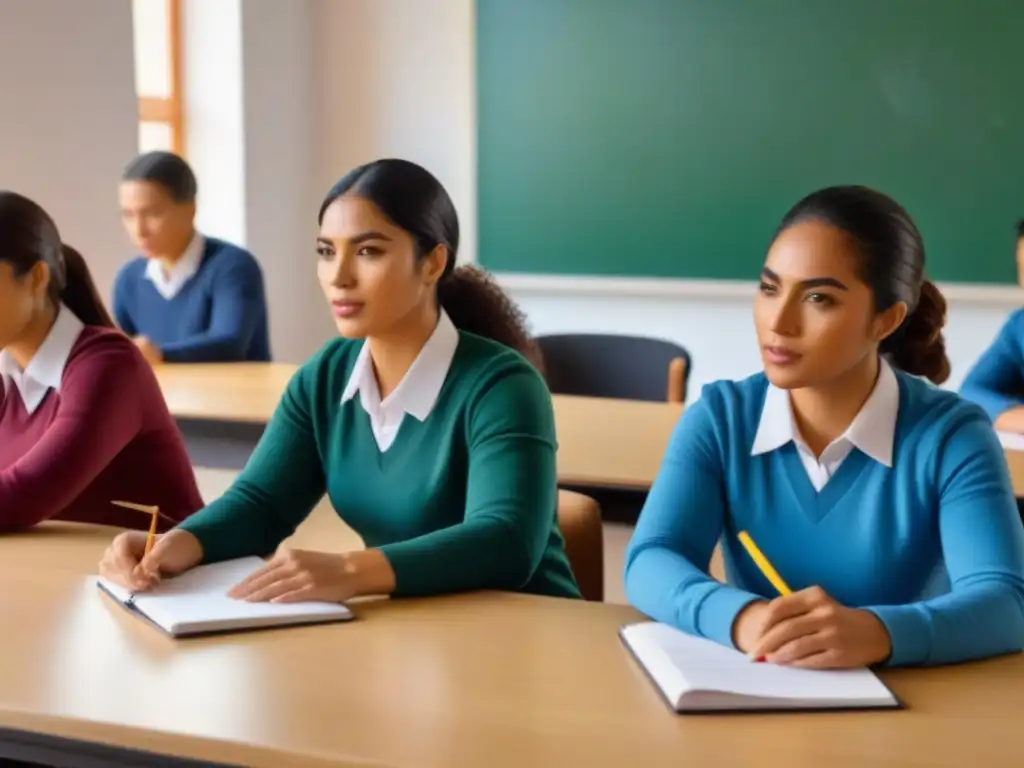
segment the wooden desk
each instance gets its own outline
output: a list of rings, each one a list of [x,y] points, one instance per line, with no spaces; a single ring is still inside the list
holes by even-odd
[[[0,614],[16,632],[5,632],[0,643],[0,756],[44,760],[53,765],[79,766],[87,753],[103,765],[126,765],[125,750],[139,750],[130,765],[155,764],[156,755],[262,768],[362,766],[469,768],[479,766],[762,766],[766,768],[1019,765],[1024,752],[1019,740],[1018,706],[1024,685],[1024,658],[1019,656],[943,669],[887,672],[884,677],[910,711],[841,714],[679,717],[672,714],[617,639],[618,627],[641,617],[628,607],[496,593],[481,593],[423,600],[370,602],[356,605],[356,622],[173,642],[104,597],[80,573],[9,563],[9,551],[26,543],[0,537],[0,578],[18,587],[0,590]],[[82,538],[86,549],[94,543],[91,532]]]
[[[166,402],[185,434],[194,465],[241,470],[296,368],[285,364],[164,365],[155,368]],[[553,397],[559,446],[558,463],[559,480],[568,485],[604,486],[644,490],[653,482],[672,431],[682,411],[683,405],[557,395]]]

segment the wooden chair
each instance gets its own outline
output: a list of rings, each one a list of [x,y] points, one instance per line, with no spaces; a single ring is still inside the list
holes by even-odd
[[[604,597],[604,551],[602,521],[600,508],[596,501],[580,493],[560,489],[558,500],[558,521],[565,543],[566,553],[584,600],[602,602]]]
[[[652,401],[685,402],[691,360],[688,351],[678,344],[654,338],[609,334],[557,334],[537,337],[536,341],[543,359],[543,370],[551,393]]]

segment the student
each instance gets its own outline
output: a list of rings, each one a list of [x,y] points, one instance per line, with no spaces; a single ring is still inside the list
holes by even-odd
[[[12,192],[0,192],[0,413],[0,531],[22,530],[49,518],[126,527],[149,527],[149,516],[111,505],[113,499],[158,506],[167,519],[180,521],[203,505],[180,434],[169,413],[152,371],[129,340],[115,328],[97,293],[81,255],[61,241],[56,225],[37,204]]]
[[[315,257],[319,279],[341,337],[328,344],[295,375],[246,468],[224,496],[161,538],[140,565],[144,539],[129,532],[116,538],[99,567],[106,576],[133,589],[145,589],[161,574],[177,573],[197,564],[272,552],[307,516],[326,491],[335,509],[364,540],[367,550],[337,554],[281,549],[263,569],[238,587],[233,595],[253,601],[343,600],[365,594],[424,595],[485,588],[512,590],[575,598],[579,595],[558,527],[553,402],[541,376],[519,351],[529,347],[519,311],[481,270],[454,267],[460,235],[456,211],[445,189],[427,170],[405,160],[385,159],[355,168],[332,188],[321,207]]]
[[[120,203],[125,227],[142,254],[130,262],[118,273],[114,290],[114,312],[118,325],[127,333],[150,362],[212,362],[269,361],[271,357],[268,333],[268,317],[262,272],[253,255],[238,246],[196,232],[195,225],[197,182],[187,162],[172,153],[158,151],[140,155],[126,167],[120,187]]]
[[[961,387],[961,393],[964,397],[977,403],[985,410],[997,429],[1009,432],[1024,433],[1024,310],[1017,310],[1011,314],[994,342],[981,356],[966,376]],[[1016,256],[1018,271],[1018,282],[1024,287],[1024,219],[1017,223]]]
[[[935,286],[924,278],[924,245],[915,224],[896,202],[874,190],[848,186],[823,189],[804,198],[785,216],[768,252],[753,310],[764,371],[740,382],[713,382],[679,420],[626,554],[625,583],[628,600],[650,617],[770,662],[809,668],[940,664],[1020,650],[1024,645],[1024,537],[999,442],[981,410],[917,377],[941,383],[950,373],[941,333],[946,304]],[[736,538],[744,529],[794,593],[780,597]],[[708,576],[709,557],[720,539],[729,583],[721,584]]]

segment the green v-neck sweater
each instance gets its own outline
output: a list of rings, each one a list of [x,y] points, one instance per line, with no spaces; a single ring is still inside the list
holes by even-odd
[[[272,552],[305,519],[326,492],[342,519],[360,535],[368,548],[378,548],[393,566],[398,595],[424,595],[479,589],[499,589],[575,598],[580,596],[557,524],[556,440],[551,396],[541,376],[520,354],[496,342],[460,330],[458,347],[433,410],[422,423],[407,413],[391,446],[381,453],[359,397],[341,400],[363,342],[343,339],[331,341],[295,374],[247,465],[231,488],[220,498],[179,526],[195,535],[203,545],[204,563]]]

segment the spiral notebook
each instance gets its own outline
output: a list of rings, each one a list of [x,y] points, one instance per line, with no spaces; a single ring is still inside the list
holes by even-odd
[[[626,625],[620,631],[621,638],[670,707],[678,713],[738,711],[790,711],[891,708],[901,708],[902,704],[872,671],[865,669],[816,671],[750,661],[746,655],[703,638],[692,636],[667,625],[653,622]]]
[[[246,577],[266,564],[259,557],[247,557],[219,563],[199,566],[178,576],[166,579],[152,589],[142,593],[136,593],[102,578],[97,578],[97,586],[119,603],[174,637],[293,625],[346,621],[353,618],[351,611],[343,605],[323,602],[279,603],[252,603],[228,597],[227,592]]]

